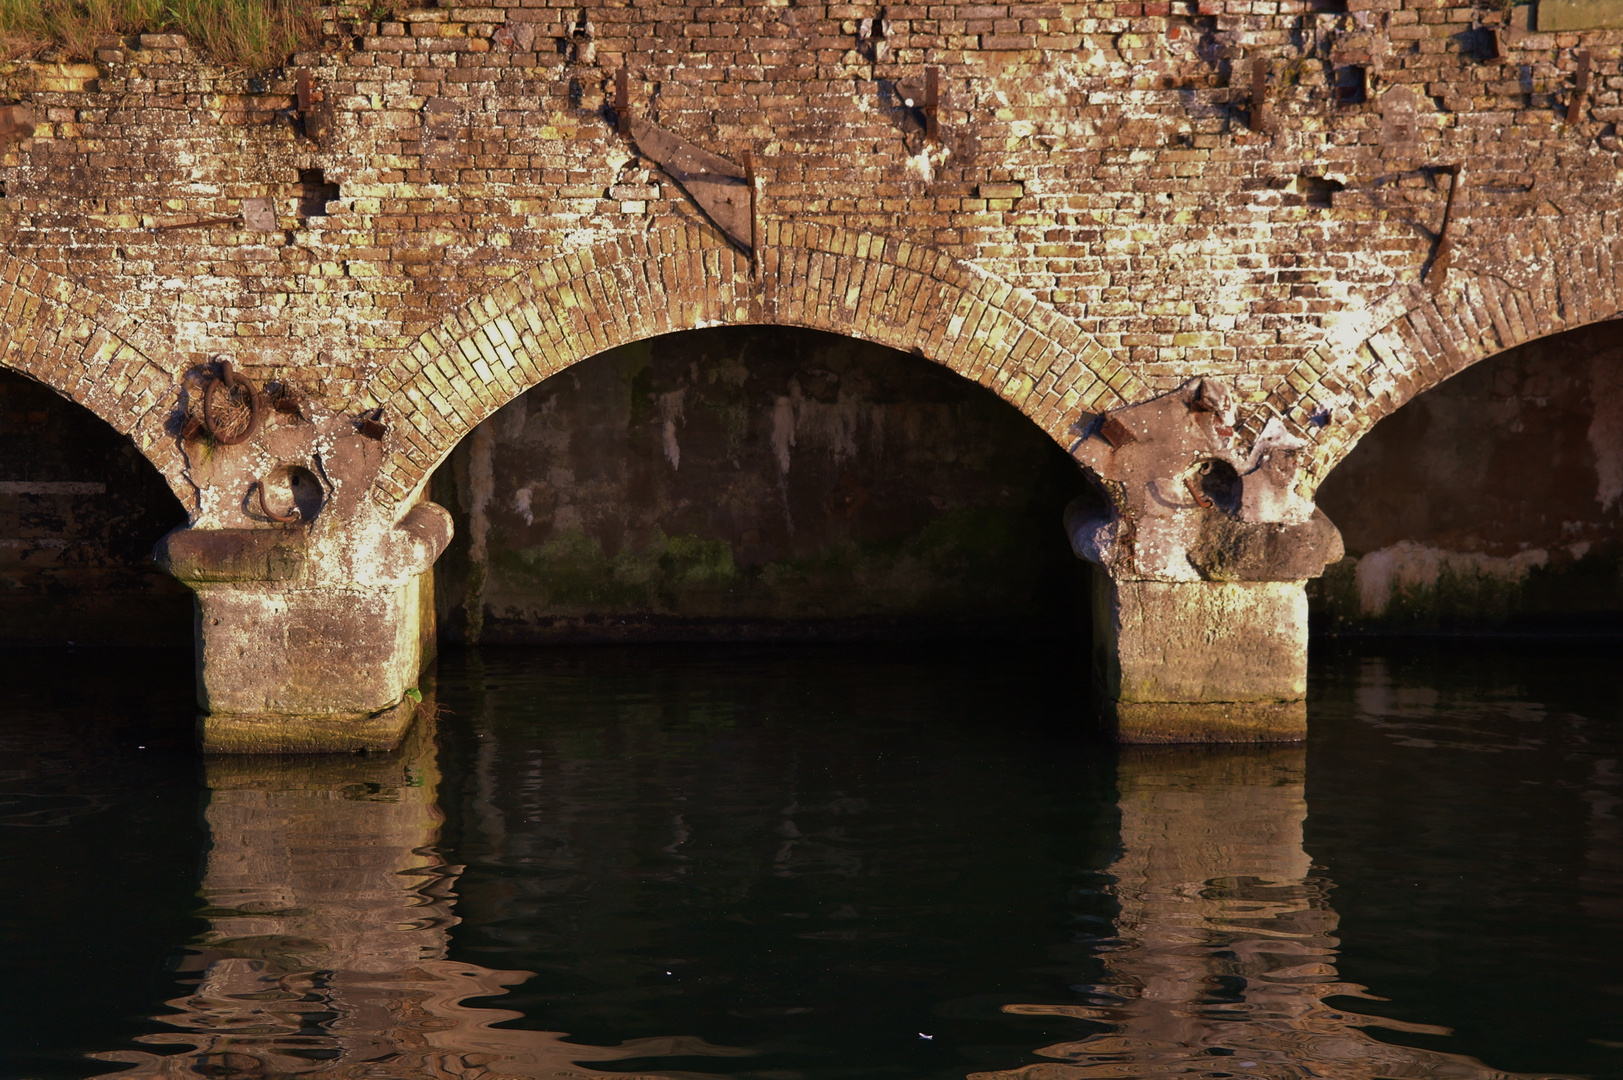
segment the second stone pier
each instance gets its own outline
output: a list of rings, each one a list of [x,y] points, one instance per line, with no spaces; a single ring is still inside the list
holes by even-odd
[[[1194,379],[1172,394],[1097,417],[1086,429],[1073,452],[1098,486],[1098,498],[1076,500],[1067,510],[1066,526],[1075,554],[1094,562],[1094,689],[1100,720],[1115,738],[1126,743],[1239,742],[1295,741],[1306,736],[1307,608],[1304,583],[1343,555],[1339,532],[1297,489],[1301,444],[1273,420],[1243,454],[1235,445],[1233,396],[1220,382]]]

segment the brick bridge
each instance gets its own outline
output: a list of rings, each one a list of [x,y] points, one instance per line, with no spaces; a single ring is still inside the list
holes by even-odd
[[[327,46],[267,75],[222,71],[171,35],[105,41],[92,61],[13,63],[0,74],[4,340],[0,363],[82,405],[133,442],[168,483],[190,520],[162,544],[163,565],[196,591],[205,744],[219,750],[388,746],[411,714],[407,693],[432,645],[431,567],[451,537],[451,518],[427,497],[428,478],[466,436],[504,405],[580,361],[660,334],[738,324],[813,328],[923,356],[998,394],[1075,458],[1098,488],[1065,515],[1074,550],[1096,563],[1096,682],[1124,740],[1298,739],[1304,729],[1305,582],[1341,556],[1341,538],[1312,502],[1320,483],[1380,419],[1480,359],[1619,314],[1620,108],[1623,9],[1606,3],[1452,6],[1444,0],[1227,0],[854,6],[808,3],[457,6],[448,0],[377,24],[350,6],[326,11]],[[260,392],[223,380],[224,362]]]

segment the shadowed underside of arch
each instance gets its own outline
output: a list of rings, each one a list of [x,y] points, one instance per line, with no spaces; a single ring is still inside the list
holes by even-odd
[[[164,352],[131,317],[89,289],[14,256],[0,257],[0,366],[26,375],[87,409],[130,440],[155,467],[190,515],[197,509],[196,492],[184,477],[185,462],[176,441],[165,428],[179,377],[152,358]]]
[[[366,402],[396,419],[400,440],[373,493],[385,505],[409,498],[462,438],[503,404],[573,364],[621,344],[682,330],[730,324],[780,324],[824,330],[919,354],[999,393],[1064,446],[1075,439],[1067,431],[1078,412],[1106,409],[1148,396],[1146,384],[1077,326],[1031,295],[968,264],[918,244],[830,227],[772,223],[759,253],[759,269],[707,229],[684,227],[657,231],[637,240],[584,248],[554,258],[458,310],[372,377]]]
[[[1268,404],[1313,445],[1304,471],[1303,492],[1309,495],[1381,418],[1478,361],[1536,339],[1614,317],[1623,309],[1623,212],[1550,216],[1534,219],[1524,230],[1458,253],[1444,288],[1434,294],[1417,282],[1392,292],[1371,307],[1357,332],[1307,354],[1273,391]]]

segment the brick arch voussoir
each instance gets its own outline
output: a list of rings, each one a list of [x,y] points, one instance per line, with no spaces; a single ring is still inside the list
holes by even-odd
[[[675,228],[571,252],[546,261],[467,304],[421,336],[371,379],[365,396],[368,407],[383,407],[400,433],[373,495],[389,506],[413,499],[434,469],[471,430],[510,400],[582,360],[627,343],[684,330],[727,325],[769,324],[804,327],[867,340],[931,359],[1001,395],[1063,446],[1075,440],[1071,429],[1078,416],[1148,397],[1149,387],[1077,325],[1026,291],[924,245],[831,227],[771,224],[757,264],[698,227]]]
[[[196,512],[197,492],[185,477],[186,461],[168,427],[180,375],[155,359],[165,352],[129,315],[86,287],[14,256],[0,257],[0,367],[20,373],[88,410],[130,440],[158,471],[189,515]]]
[[[1623,310],[1623,238],[1612,223],[1552,219],[1504,241],[1507,252],[1489,251],[1450,271],[1446,287],[1434,294],[1417,283],[1388,295],[1376,306],[1383,316],[1376,328],[1336,351],[1324,346],[1308,354],[1276,387],[1269,402],[1290,428],[1310,441],[1302,488],[1308,496],[1374,425],[1417,397],[1478,362],[1531,341],[1615,317]],[[1496,271],[1501,264],[1522,270],[1516,277]]]

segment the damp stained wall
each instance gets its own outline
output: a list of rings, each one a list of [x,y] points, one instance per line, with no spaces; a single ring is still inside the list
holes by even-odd
[[[1623,523],[1623,323],[1616,320],[1538,340],[1483,361],[1417,398],[1381,422],[1322,484],[1317,502],[1341,529],[1349,556],[1310,587],[1315,610],[1328,629],[1614,629],[1623,623],[1623,581],[1619,539]]]
[[[1086,483],[1067,455],[1030,421],[986,391],[923,359],[860,341],[813,331],[743,326],[688,332],[627,345],[582,363],[513,401],[462,442],[434,479],[433,496],[457,516],[457,538],[437,567],[442,633],[451,639],[496,642],[954,634],[1049,635],[1071,632],[1086,609],[1086,574],[1069,551],[1061,525],[1062,508]]]
[[[86,410],[62,399],[52,389],[6,371],[0,374],[0,645],[190,644],[192,633],[191,591],[152,564],[151,549],[160,536],[186,520],[184,512],[159,474],[132,444]]]

